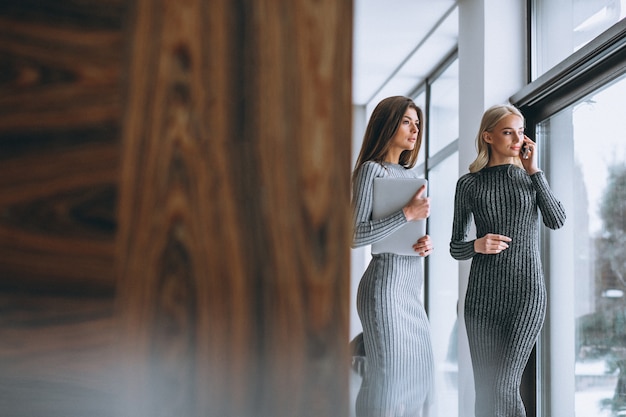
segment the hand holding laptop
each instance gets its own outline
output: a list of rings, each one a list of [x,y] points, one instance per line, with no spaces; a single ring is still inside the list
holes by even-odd
[[[425,235],[417,240],[417,241],[412,247],[415,252],[420,256],[428,256],[434,249],[433,245],[429,235]]]
[[[407,205],[403,207],[403,211],[407,221],[420,220],[428,218],[430,211],[430,198],[425,196],[426,189],[426,185],[424,183],[419,189],[407,204]]]
[[[427,196],[427,181],[422,178],[404,178],[380,177],[374,179],[373,196],[373,206],[372,219],[380,219],[394,214],[402,210],[407,221],[404,225],[386,237],[372,244],[372,253],[392,253],[411,256],[427,256],[432,250],[430,239],[426,234],[426,220],[430,212],[430,200]]]

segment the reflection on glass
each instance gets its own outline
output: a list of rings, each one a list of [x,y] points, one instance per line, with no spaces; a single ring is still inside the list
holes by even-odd
[[[575,404],[575,415],[579,417],[605,417],[626,415],[626,132],[622,127],[626,114],[626,77],[540,123],[537,137],[550,144],[550,164],[561,167],[558,172],[553,165],[553,175],[562,178],[567,175],[567,181],[560,180],[561,191],[571,196],[568,218],[574,239],[571,246],[551,244],[552,274],[555,280],[561,279],[558,286],[552,286],[552,294],[556,300],[554,310],[567,309],[567,300],[554,291],[567,292],[567,286],[574,286],[571,296],[573,318],[569,319],[561,317],[553,318],[551,325],[553,332],[548,366],[552,369],[568,369],[567,363],[560,367],[558,363],[569,356],[562,353],[568,349],[557,349],[559,330],[566,336],[568,325],[573,327],[569,341],[575,363],[569,367],[574,371],[572,387]],[[568,375],[552,375],[553,380],[572,377]],[[568,181],[571,191],[565,188]]]

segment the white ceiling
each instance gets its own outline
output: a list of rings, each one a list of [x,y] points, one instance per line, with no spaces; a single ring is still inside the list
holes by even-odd
[[[353,104],[365,105],[371,102],[376,103],[381,99],[390,95],[405,95],[423,81],[456,46],[458,35],[458,14],[455,0],[354,0],[355,19],[354,23],[353,80]]]

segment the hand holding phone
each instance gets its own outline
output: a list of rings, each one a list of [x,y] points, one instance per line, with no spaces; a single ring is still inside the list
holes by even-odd
[[[520,149],[519,153],[522,164],[525,170],[531,175],[539,171],[537,164],[536,143],[528,137],[529,136],[524,135],[524,141]]]

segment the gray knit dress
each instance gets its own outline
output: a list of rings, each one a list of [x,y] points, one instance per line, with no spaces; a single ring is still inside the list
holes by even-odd
[[[544,320],[546,309],[546,292],[539,250],[539,230],[538,213],[540,209],[544,225],[555,230],[564,224],[565,213],[561,204],[552,193],[542,171],[529,176],[523,169],[514,165],[500,165],[485,168],[478,172],[464,175],[457,182],[450,253],[457,260],[472,259],[464,311],[474,374],[476,394],[476,417],[521,417],[526,415],[519,391],[522,374]],[[467,241],[472,216],[476,227],[476,236],[481,237],[489,233],[501,234],[512,238],[508,248],[496,255],[474,253],[474,240]]]
[[[405,256],[388,253],[374,254],[360,282],[357,295],[357,309],[363,328],[363,335],[367,362],[364,378],[357,398],[356,411],[358,416],[398,416],[402,415],[421,416],[421,411],[432,399],[434,366],[429,322],[421,300],[421,290],[423,283],[422,258],[417,256]],[[367,162],[360,168],[353,185],[353,217],[355,230],[353,247],[368,245],[387,236],[407,222],[401,209],[384,219],[372,220],[372,205],[373,181],[375,177],[416,177],[414,172],[396,164]],[[416,241],[422,236],[415,236]]]

